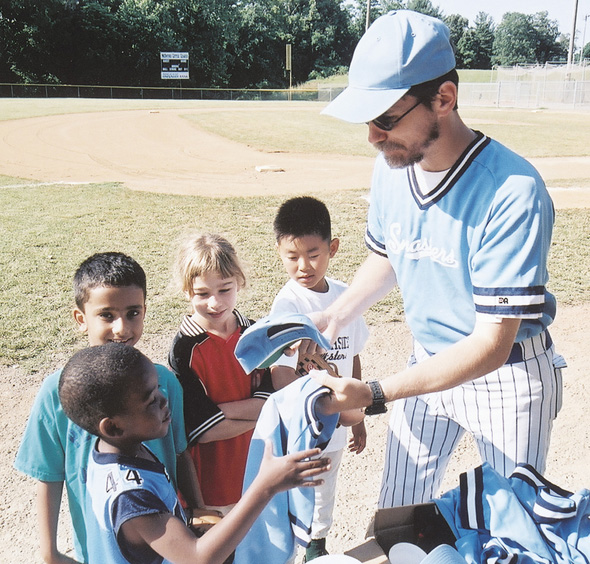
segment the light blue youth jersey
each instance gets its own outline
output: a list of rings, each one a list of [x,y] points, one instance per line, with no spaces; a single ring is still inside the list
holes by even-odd
[[[547,260],[554,219],[553,205],[542,179],[531,164],[502,145],[477,132],[477,137],[437,186],[426,195],[421,192],[413,167],[394,169],[389,167],[381,154],[377,159],[373,177],[366,233],[366,243],[370,250],[389,259],[394,269],[403,298],[407,321],[415,338],[429,353],[434,354],[472,333],[477,316],[496,318],[514,317],[522,319],[516,342],[540,334],[552,321],[555,314],[555,298],[544,289],[548,279]]]
[[[328,443],[337,425],[338,415],[323,415],[317,408],[317,400],[328,393],[328,389],[319,385],[312,377],[305,375],[270,396],[261,410],[251,441],[243,486],[245,492],[258,473],[263,456],[266,439],[272,442],[274,456],[281,456],[316,447],[323,449]],[[290,561],[295,551],[295,542],[303,546],[309,546],[314,506],[314,488],[295,488],[276,494],[262,512],[236,549],[234,564],[258,564],[262,563],[283,564]]]
[[[59,399],[58,388],[61,370],[58,370],[44,380],[34,402],[14,464],[15,468],[37,480],[48,482],[65,482],[73,531],[74,547],[77,560],[88,563],[85,524],[85,504],[87,468],[95,437],[82,429],[67,418],[63,410]],[[183,402],[182,389],[176,377],[164,366],[156,364],[160,389],[168,401],[172,416],[172,422],[166,436],[146,443],[166,467],[175,485],[177,455],[183,452],[187,447],[182,406]]]
[[[157,554],[148,546],[139,549],[127,544],[119,533],[122,525],[132,519],[148,515],[171,514],[186,522],[180,503],[165,468],[155,457],[151,460],[108,453],[100,453],[94,447],[88,467],[88,489],[86,514],[95,516],[87,520],[88,544],[88,564],[165,564],[169,562]]]

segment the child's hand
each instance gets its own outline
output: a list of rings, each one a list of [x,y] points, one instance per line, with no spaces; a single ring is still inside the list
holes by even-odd
[[[350,452],[354,452],[357,454],[359,454],[365,449],[366,445],[367,434],[365,426],[364,421],[361,422],[353,426],[352,427],[352,436],[349,442],[348,447]]]
[[[322,451],[317,448],[303,451],[280,457],[273,456],[272,442],[266,441],[264,453],[259,472],[256,480],[262,480],[273,494],[296,487],[311,487],[323,484],[323,480],[313,480],[312,478],[330,469],[330,458],[316,458]]]

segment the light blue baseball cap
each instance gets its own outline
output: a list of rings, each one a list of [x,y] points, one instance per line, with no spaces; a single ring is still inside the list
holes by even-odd
[[[362,123],[371,121],[384,113],[400,99],[411,87],[437,78],[454,69],[456,64],[448,27],[440,20],[411,10],[396,10],[380,17],[372,24],[360,40],[354,52],[349,71],[349,86],[320,113],[354,123]]]
[[[234,352],[236,358],[244,370],[248,374],[257,368],[267,368],[282,356],[284,349],[303,339],[309,339],[313,340],[326,350],[330,349],[331,345],[329,340],[320,332],[310,318],[303,314],[289,313],[278,313],[264,317],[246,329],[239,339]]]

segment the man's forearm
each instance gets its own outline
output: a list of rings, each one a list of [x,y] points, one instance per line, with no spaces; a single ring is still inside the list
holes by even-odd
[[[367,309],[387,295],[396,286],[396,276],[387,258],[371,253],[357,271],[348,289],[324,311],[329,325],[325,328],[330,335],[330,326],[334,324],[340,328],[345,326],[353,320],[363,314]]]
[[[386,401],[449,389],[487,374],[497,369],[505,363],[509,355],[520,324],[520,319],[504,319],[502,323],[483,323],[478,325],[472,334],[446,349],[419,363],[381,381]]]

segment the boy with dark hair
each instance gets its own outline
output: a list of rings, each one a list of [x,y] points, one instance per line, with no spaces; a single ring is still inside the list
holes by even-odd
[[[280,206],[273,224],[278,251],[290,279],[276,296],[270,313],[285,312],[305,314],[323,310],[345,291],[347,285],[326,276],[330,259],[334,257],[339,247],[339,240],[332,237],[330,213],[324,203],[312,197],[297,197],[286,201]],[[325,450],[332,460],[332,469],[325,475],[324,486],[315,489],[315,505],[310,544],[306,551],[306,562],[326,554],[326,538],[332,523],[337,473],[346,443],[346,430],[344,426],[339,426]],[[342,330],[331,349],[324,354],[324,359],[329,363],[335,365],[340,376],[361,379],[361,367],[359,355],[368,337],[368,330],[361,317]],[[271,370],[272,377],[275,388],[282,387],[297,378],[294,368],[297,357],[282,356]],[[364,450],[366,443],[366,432],[363,420],[352,427],[352,437],[348,448],[358,454]]]
[[[45,378],[35,400],[14,465],[16,469],[38,480],[37,499],[41,554],[47,564],[62,563],[87,562],[85,518],[86,472],[93,436],[70,421],[64,413],[58,397],[58,385],[61,369]],[[146,276],[141,266],[133,259],[121,253],[110,252],[95,254],[84,261],[74,275],[74,291],[76,303],[73,313],[80,330],[87,333],[89,346],[114,342],[134,346],[141,337],[146,309]],[[150,447],[165,465],[174,485],[178,485],[188,504],[193,507],[200,507],[201,501],[194,465],[186,452],[187,447],[182,410],[182,390],[175,376],[162,365],[155,365],[162,392],[167,398],[173,415],[173,421],[170,430],[165,436],[150,443]],[[66,487],[73,528],[75,560],[60,553],[57,547],[57,526],[64,482]]]
[[[149,562],[172,562],[221,563],[230,555],[266,504],[276,493],[294,487],[312,486],[317,483],[310,479],[328,467],[329,462],[322,459],[308,460],[319,453],[318,448],[275,459],[267,447],[259,474],[233,510],[199,540],[186,525],[185,518],[165,468],[142,441],[164,437],[172,420],[166,399],[159,389],[157,372],[150,360],[134,348],[114,343],[99,346],[87,348],[76,353],[64,367],[59,382],[59,396],[66,415],[90,433],[96,434],[88,469],[86,515],[94,514],[95,518],[87,521],[89,562],[97,562],[142,564]]]

